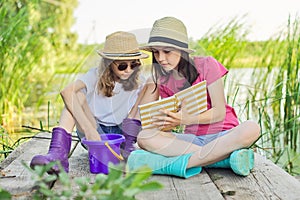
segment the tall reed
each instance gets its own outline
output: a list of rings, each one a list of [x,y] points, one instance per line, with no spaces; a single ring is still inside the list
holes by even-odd
[[[68,13],[66,9],[72,10],[76,6],[77,0],[66,0],[62,1],[57,5],[44,1],[39,0],[27,1],[9,1],[1,2],[0,11],[0,22],[1,26],[0,39],[0,73],[1,84],[0,91],[0,124],[9,132],[13,132],[15,127],[19,127],[22,123],[22,115],[25,109],[29,107],[39,109],[40,105],[48,101],[46,94],[52,91],[52,87],[48,83],[54,81],[58,73],[73,72],[77,71],[82,64],[83,57],[87,55],[86,52],[82,54],[78,51],[78,46],[76,43],[76,35],[69,32],[70,27]],[[49,13],[49,10],[54,11]]]
[[[46,114],[48,101],[53,107],[49,113],[52,119],[57,109],[56,103],[62,101],[58,98],[60,88],[70,80],[70,74],[79,71],[91,51],[91,47],[80,48],[76,41],[77,37],[76,34],[70,32],[73,21],[73,10],[77,4],[77,0],[48,1],[38,0],[31,0],[15,1],[9,0],[0,2],[0,105],[0,124],[1,128],[0,135],[0,141],[5,152],[10,145],[12,133],[20,131],[23,124],[39,123],[40,120],[44,120],[47,116]],[[45,120],[48,128],[50,121]],[[56,125],[56,119],[52,123]]]
[[[245,85],[240,77],[232,77],[225,79],[225,85],[227,89],[227,100],[231,104],[238,110],[239,119],[253,119],[258,121],[261,127],[262,132],[262,136],[256,143],[256,145],[262,153],[284,168],[290,173],[300,173],[300,150],[299,146],[300,140],[299,131],[300,123],[299,98],[300,94],[299,77],[299,62],[300,54],[299,47],[300,43],[299,26],[300,22],[297,17],[293,21],[289,18],[286,26],[267,41],[257,41],[251,42],[246,39],[248,31],[248,28],[236,18],[230,22],[225,26],[214,27],[202,38],[192,45],[197,49],[197,54],[204,54],[213,56],[228,68],[236,70],[241,67],[247,68],[247,73],[244,78],[249,77],[251,82]],[[238,96],[244,96],[242,102]]]

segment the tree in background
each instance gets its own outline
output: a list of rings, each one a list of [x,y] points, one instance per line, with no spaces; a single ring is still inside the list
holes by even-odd
[[[0,125],[10,132],[15,127],[20,126],[22,119],[22,114],[26,106],[34,107],[38,107],[46,101],[45,93],[54,90],[49,82],[54,81],[55,75],[59,73],[73,72],[77,70],[81,59],[78,52],[77,35],[71,32],[71,27],[74,22],[73,12],[78,3],[77,0],[7,0],[0,2],[0,83]]]

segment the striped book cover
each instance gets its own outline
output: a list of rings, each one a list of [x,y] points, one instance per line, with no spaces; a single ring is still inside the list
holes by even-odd
[[[166,109],[170,111],[175,112],[179,109],[183,100],[185,100],[186,105],[188,113],[195,115],[199,114],[207,109],[207,100],[206,85],[206,81],[203,81],[177,93],[170,97],[158,100],[147,104],[139,105],[139,110],[141,119],[142,127],[143,129],[156,128],[152,123],[152,117],[155,116],[163,114],[158,111],[161,109]]]
[[[161,109],[166,109],[170,111],[175,112],[176,110],[176,100],[175,96],[171,96],[171,97],[166,98],[149,103],[141,105],[138,106],[140,114],[142,127],[144,129],[155,128],[155,127],[152,123],[152,117],[154,116],[161,115],[162,113],[158,111]]]
[[[185,100],[187,110],[189,114],[191,114],[195,115],[199,114],[207,109],[207,102],[206,85],[206,81],[202,81],[190,87],[175,94],[173,95],[176,97],[177,101],[177,107],[180,108],[182,101]]]

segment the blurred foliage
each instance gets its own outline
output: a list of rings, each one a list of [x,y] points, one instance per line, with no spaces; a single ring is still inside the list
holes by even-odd
[[[124,173],[123,169],[125,165],[121,164],[117,165],[109,164],[109,175],[101,174],[97,174],[93,180],[88,177],[77,177],[74,179],[70,178],[64,170],[59,162],[52,162],[44,166],[36,166],[34,170],[32,169],[24,163],[22,164],[32,173],[35,184],[38,188],[33,195],[32,198],[37,200],[44,199],[74,199],[78,200],[91,199],[98,199],[115,200],[119,199],[128,200],[134,200],[136,195],[142,192],[161,189],[163,186],[159,183],[155,181],[149,181],[152,170],[148,167],[144,166],[133,171]],[[45,173],[55,165],[58,165],[61,171],[58,175],[49,175]],[[62,186],[53,190],[50,186],[52,182],[58,180]],[[77,189],[74,190],[75,184]]]
[[[91,50],[86,48],[79,49],[80,47],[77,43],[77,35],[71,32],[71,27],[74,23],[73,12],[77,4],[77,0],[63,0],[59,1],[39,0],[9,0],[0,2],[0,61],[1,59],[0,68],[0,124],[10,132],[14,131],[14,127],[19,127],[22,122],[22,114],[26,107],[38,108],[47,102],[46,95],[59,90],[58,88],[53,88],[53,84],[47,84],[54,81],[58,87],[64,84],[67,79],[59,79],[59,83],[56,82],[59,74],[66,77],[66,74],[77,72],[85,58]]]

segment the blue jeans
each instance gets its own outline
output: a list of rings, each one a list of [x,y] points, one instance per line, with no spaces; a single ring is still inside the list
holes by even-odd
[[[122,132],[121,125],[117,126],[106,126],[101,124],[97,124],[97,132],[100,134],[106,134],[111,133],[118,134],[122,134]],[[86,136],[83,134],[85,133],[80,132],[77,128],[76,132],[78,137],[80,141],[81,142],[81,139]],[[85,145],[81,143],[85,149],[87,149]]]
[[[226,130],[215,134],[209,134],[205,135],[197,136],[193,134],[180,134],[174,133],[177,139],[183,140],[197,145],[199,146],[203,146],[216,139],[219,137],[226,135],[230,130]]]

